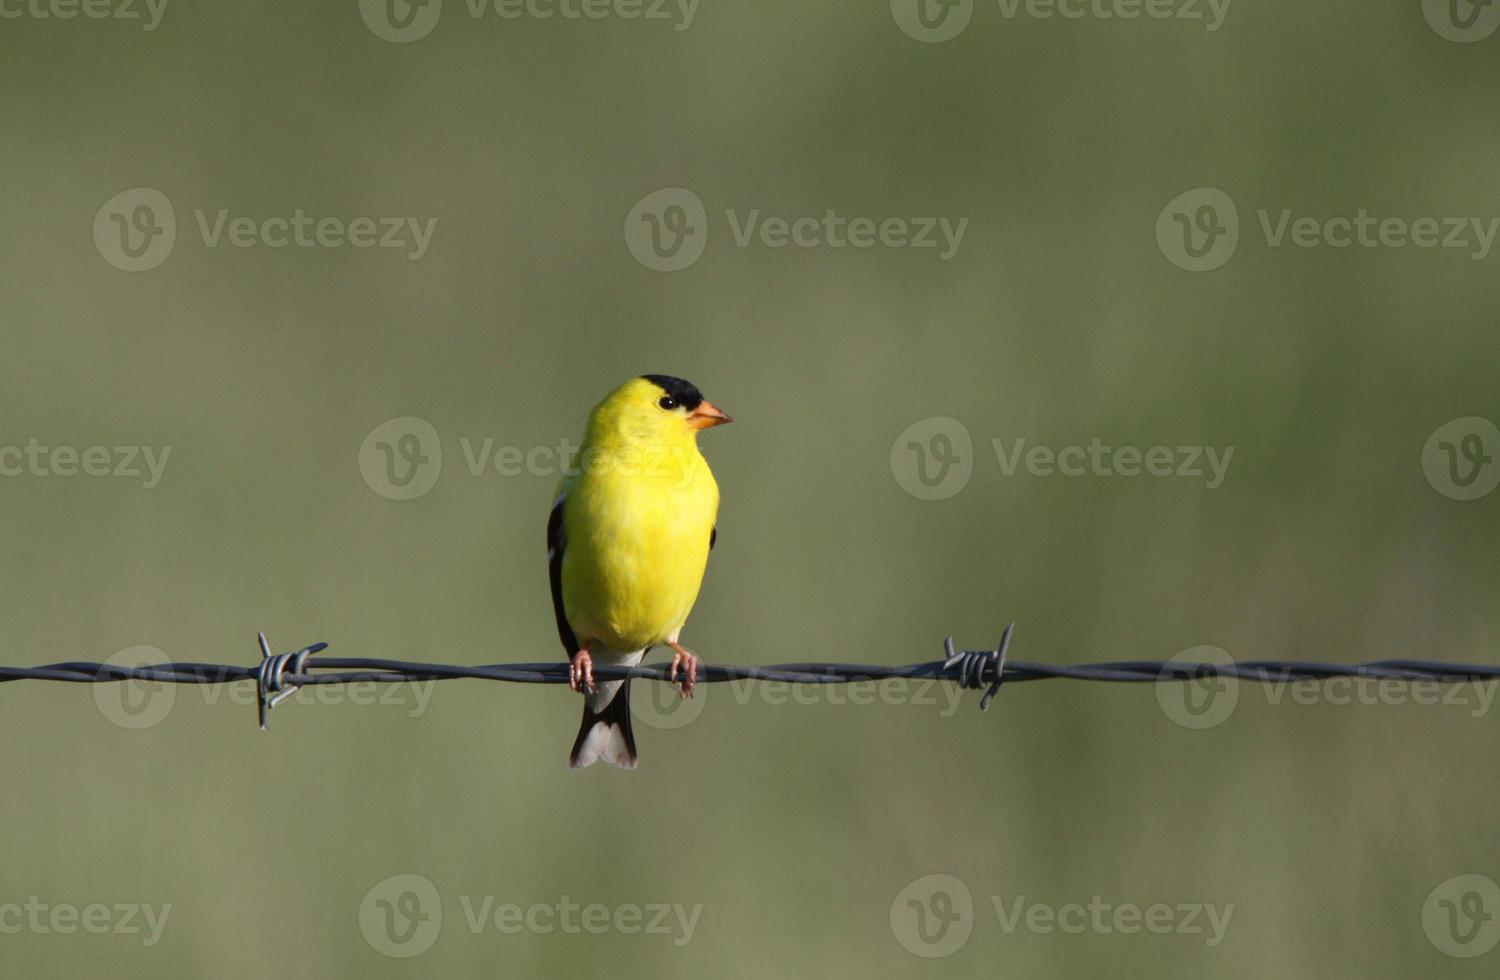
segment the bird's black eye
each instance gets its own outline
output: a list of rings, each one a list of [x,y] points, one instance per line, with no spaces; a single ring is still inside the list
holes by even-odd
[[[671,395],[665,395],[659,399],[657,404],[664,410],[673,410],[679,406],[677,402]]]

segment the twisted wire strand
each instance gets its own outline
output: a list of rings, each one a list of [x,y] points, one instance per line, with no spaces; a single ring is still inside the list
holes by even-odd
[[[1498,666],[1410,660],[1392,660],[1355,664],[1260,660],[1229,664],[1135,661],[1069,665],[1007,660],[1002,678],[1005,684],[1057,679],[1133,683],[1194,680],[1214,676],[1273,683],[1304,678],[1360,677],[1372,679],[1431,680],[1456,683],[1500,678]],[[568,683],[569,671],[567,663],[523,663],[465,666],[364,658],[326,658],[304,665],[308,672],[286,671],[280,676],[284,685],[297,686],[379,681],[474,679],[535,684]],[[64,662],[36,667],[0,667],[0,683],[29,680],[91,683],[134,680],[186,684],[212,684],[259,679],[260,667],[183,662],[132,668],[93,662]],[[809,684],[833,684],[890,678],[934,678],[963,683],[962,674],[937,661],[900,666],[835,663],[790,663],[759,667],[699,665],[698,683],[714,683],[748,679]],[[666,665],[627,668],[597,664],[592,668],[596,680],[645,679],[673,683]],[[974,651],[978,656],[990,658],[994,651]],[[994,678],[987,672],[983,684],[991,684]],[[311,673],[312,668],[338,672]]]
[[[1067,665],[1008,660],[1007,653],[1013,628],[1010,624],[994,650],[956,651],[949,636],[943,660],[896,666],[842,663],[786,663],[762,667],[699,665],[698,682],[711,683],[751,680],[801,684],[838,684],[894,678],[946,680],[966,689],[985,690],[979,708],[986,711],[1003,684],[1059,679],[1119,683],[1157,683],[1222,677],[1260,683],[1283,683],[1304,678],[1323,679],[1339,677],[1461,683],[1500,679],[1500,666],[1400,659],[1354,664],[1303,661],[1259,660],[1219,664],[1172,661],[1123,661]],[[0,683],[34,680],[76,683],[101,683],[133,680],[179,684],[218,684],[249,680],[257,682],[260,728],[266,730],[268,712],[302,686],[467,679],[534,684],[569,683],[569,664],[561,661],[468,666],[356,657],[311,657],[329,646],[321,642],[287,653],[273,654],[263,632],[259,637],[262,659],[255,667],[185,661],[135,667],[75,660],[33,667],[0,667]],[[625,667],[598,664],[592,669],[596,680],[644,679],[678,685],[665,665]]]

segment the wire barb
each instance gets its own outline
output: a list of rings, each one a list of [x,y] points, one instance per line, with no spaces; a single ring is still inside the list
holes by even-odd
[[[951,635],[945,638],[944,644],[945,652],[944,670],[958,669],[957,683],[964,689],[978,690],[988,682],[989,688],[980,700],[980,711],[987,711],[1003,682],[1008,648],[1015,623],[1011,622],[1005,629],[995,651],[955,651]]]
[[[304,675],[308,656],[327,648],[328,644],[319,642],[290,653],[273,655],[264,631],[260,631],[258,636],[262,657],[256,677],[259,727],[262,732],[268,731],[268,712],[296,693],[300,686],[287,680],[286,669],[290,664],[292,675]]]

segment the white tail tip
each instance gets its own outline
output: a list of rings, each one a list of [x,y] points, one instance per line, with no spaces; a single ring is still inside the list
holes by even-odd
[[[599,721],[594,723],[588,734],[571,759],[569,764],[572,769],[584,768],[600,760],[623,769],[636,769],[637,759],[618,725],[605,721]]]

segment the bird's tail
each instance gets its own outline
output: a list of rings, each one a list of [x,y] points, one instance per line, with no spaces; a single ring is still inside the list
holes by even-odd
[[[628,678],[605,706],[597,714],[586,702],[581,724],[569,758],[570,768],[582,768],[601,760],[623,769],[634,769],[637,765],[637,755],[631,724],[629,693]]]

